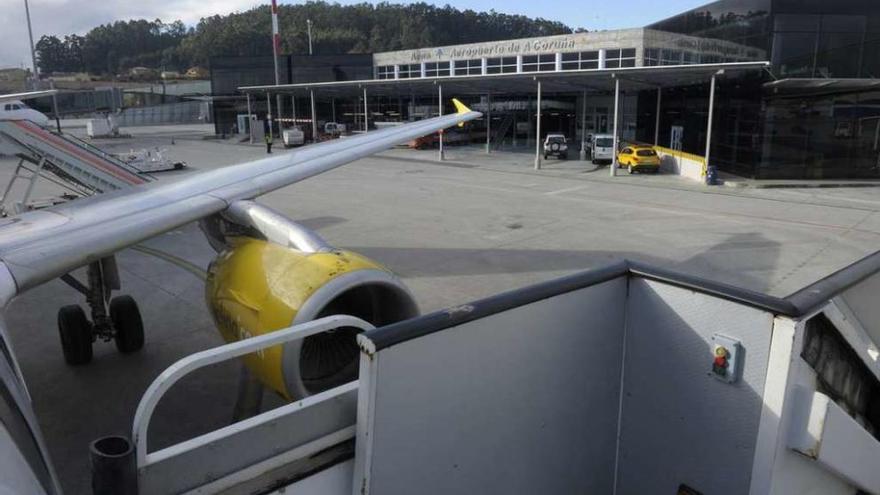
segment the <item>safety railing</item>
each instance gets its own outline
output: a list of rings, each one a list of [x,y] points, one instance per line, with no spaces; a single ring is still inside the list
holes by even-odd
[[[352,382],[222,428],[151,453],[147,443],[150,421],[158,403],[169,389],[182,378],[193,371],[277,345],[301,339],[339,327],[353,327],[365,331],[375,328],[369,323],[353,316],[337,315],[323,318],[207,350],[188,356],[173,364],[154,380],[143,396],[135,414],[132,435],[141,490],[150,493],[169,490],[193,489],[193,485],[185,486],[190,478],[212,486],[208,491],[219,491],[248,477],[315,454],[341,442],[354,438],[357,400],[357,382]],[[199,473],[199,463],[210,463],[209,472]],[[283,441],[278,439],[278,431],[286,431]],[[180,467],[186,465],[189,472],[182,472]],[[272,447],[257,450],[260,445]]]
[[[29,160],[36,162],[45,157],[53,167],[45,167],[52,173],[56,168],[62,172],[59,177],[66,180],[70,178],[81,183],[91,189],[103,192],[124,188],[151,181],[151,177],[140,174],[138,170],[101,150],[87,143],[74,139],[70,136],[52,132],[26,121],[0,122],[0,132],[8,142],[16,145],[15,154],[22,153],[30,157]]]
[[[70,134],[61,135],[61,134],[56,133],[54,134],[65,139],[69,142],[91,153],[99,156],[105,160],[134,173],[140,173],[138,170],[127,163],[121,160],[116,156],[101,149],[88,142]]]

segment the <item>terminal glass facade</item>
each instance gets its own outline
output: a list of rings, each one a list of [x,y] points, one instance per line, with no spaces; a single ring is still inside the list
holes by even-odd
[[[751,75],[719,80],[711,159],[722,170],[758,178],[880,178],[880,92],[859,80],[878,78],[880,70],[880,2],[872,0],[724,0],[715,2],[649,26],[653,29],[729,41],[767,51],[771,65],[770,73],[762,76]],[[685,125],[685,150],[703,154],[707,100],[707,85],[670,89],[661,117],[661,145],[671,125]],[[645,65],[667,65],[679,60],[679,54],[645,49]],[[639,104],[650,105],[652,95],[643,95]],[[648,114],[640,118],[640,127],[648,124]]]

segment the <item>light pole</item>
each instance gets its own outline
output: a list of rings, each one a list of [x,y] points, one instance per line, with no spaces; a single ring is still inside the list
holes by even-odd
[[[37,81],[39,80],[39,70],[37,66],[37,61],[35,53],[35,48],[32,31],[31,21],[30,17],[29,10],[28,0],[24,0],[28,30],[33,67],[34,75],[34,80]],[[36,87],[32,89],[40,89]]]
[[[307,19],[307,27],[308,37],[309,55],[313,55],[312,38],[312,34],[311,30],[312,26],[312,21],[309,19]]]
[[[276,0],[272,0],[271,5],[272,34],[273,56],[274,66],[275,84],[276,86],[280,84],[278,60],[278,53],[280,49],[280,38],[278,18],[278,9]]]
[[[280,49],[280,38],[278,16],[278,8],[276,0],[272,0],[271,5],[272,37],[275,86],[280,86],[279,65],[278,57]],[[271,104],[269,104],[269,110],[267,116],[270,136],[273,132],[273,122],[271,116]],[[276,107],[278,111],[278,116],[281,116],[281,96],[279,92],[276,96]],[[269,101],[267,91],[267,102]]]

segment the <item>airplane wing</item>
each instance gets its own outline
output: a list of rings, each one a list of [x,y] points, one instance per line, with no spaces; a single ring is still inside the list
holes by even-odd
[[[480,117],[481,113],[472,111],[462,105],[456,113],[314,145],[295,152],[200,173],[174,183],[152,183],[78,200],[59,207],[31,212],[0,221],[0,259],[9,271],[0,269],[0,282],[12,277],[17,294],[131,245],[188,223],[222,211],[235,201],[253,198],[324,172],[406,141]],[[15,294],[0,294],[3,299]]]
[[[6,94],[0,94],[0,102],[9,101],[24,101],[24,100],[53,95],[58,93],[58,90],[46,90],[29,92]]]

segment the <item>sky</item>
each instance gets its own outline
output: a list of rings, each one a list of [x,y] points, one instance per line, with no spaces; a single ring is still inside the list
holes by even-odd
[[[168,22],[179,19],[188,25],[195,25],[201,17],[245,10],[262,2],[250,0],[29,0],[35,42],[44,34],[64,35],[74,33],[83,34],[95,26],[114,21],[140,18],[159,19]],[[557,20],[573,28],[582,27],[592,30],[639,27],[704,4],[710,0],[621,0],[615,3],[604,0],[561,0],[545,3],[532,0],[506,0],[501,7],[479,0],[451,0],[436,2],[427,1],[439,5],[449,4],[459,9],[488,10],[493,8],[500,12]],[[31,67],[31,62],[24,4],[24,0],[0,0],[0,67]],[[408,3],[412,2],[390,0],[390,3]],[[295,3],[281,0],[282,4]],[[345,4],[358,2],[340,1]],[[376,4],[376,0],[366,0]]]

